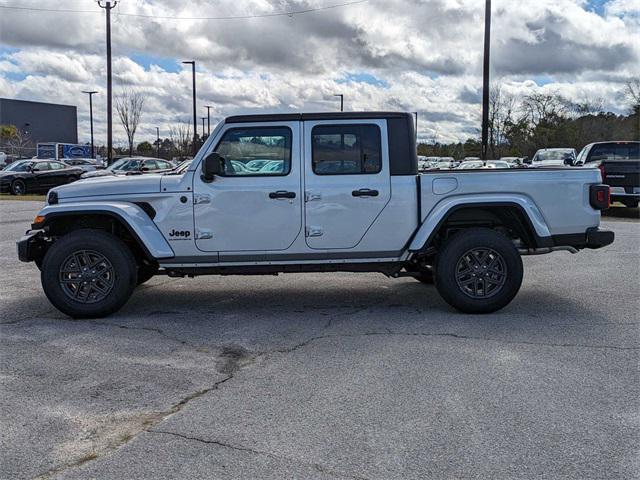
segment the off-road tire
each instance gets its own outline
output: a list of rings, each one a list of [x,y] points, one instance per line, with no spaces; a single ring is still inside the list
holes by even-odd
[[[51,303],[60,311],[74,318],[97,318],[107,316],[119,310],[129,299],[137,283],[137,268],[135,259],[129,247],[117,237],[105,231],[86,229],[74,231],[62,237],[49,248],[43,260],[41,274],[41,280],[44,292]],[[70,284],[68,279],[71,275],[77,284],[78,275],[86,273],[87,277],[82,283],[87,284],[97,278],[97,286],[108,293],[104,294],[81,284],[75,291],[80,293],[75,300],[72,290],[75,285]],[[74,261],[78,254],[79,258],[104,259],[95,267],[90,267],[91,262]],[[91,278],[92,268],[100,274],[100,270],[108,270],[102,278],[95,277]],[[89,272],[82,272],[85,265],[89,265]],[[69,270],[73,269],[74,273],[63,273]],[[83,294],[88,291],[94,293]]]
[[[26,185],[24,181],[19,179],[15,179],[11,184],[10,190],[12,195],[24,195],[28,192],[27,191]]]
[[[459,311],[466,313],[488,313],[496,311],[510,303],[520,288],[523,276],[523,269],[521,257],[512,242],[503,235],[493,230],[484,228],[474,228],[460,231],[448,240],[436,258],[435,271],[435,286],[444,300]]]

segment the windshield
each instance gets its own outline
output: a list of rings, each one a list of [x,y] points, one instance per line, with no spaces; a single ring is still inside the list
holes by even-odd
[[[192,161],[192,159],[188,159],[183,161],[169,173],[176,174],[181,174],[185,172],[189,167]]]
[[[25,172],[28,171],[30,166],[33,162],[25,161],[20,161],[9,164],[4,170],[7,171]]]
[[[136,171],[140,169],[141,164],[141,160],[135,159],[121,159],[110,167],[111,170],[122,171]]]
[[[557,151],[550,151],[540,152],[535,155],[534,161],[538,162],[541,161],[562,161],[568,158],[572,158],[574,154],[570,151],[566,150],[559,150]]]

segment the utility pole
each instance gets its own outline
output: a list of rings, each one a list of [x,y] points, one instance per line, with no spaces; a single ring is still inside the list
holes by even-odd
[[[207,117],[201,117],[202,123],[202,137],[201,137],[204,144],[205,134],[205,121]]]
[[[193,127],[194,131],[193,138],[193,156],[195,156],[198,150],[197,141],[197,125],[196,102],[196,82],[195,61],[183,61],[182,64],[191,64],[192,68],[192,79],[193,107]]]
[[[418,132],[418,112],[416,111],[417,112],[413,112],[415,116],[415,136],[416,142],[417,144]]]
[[[113,160],[112,153],[112,146],[113,142],[112,131],[112,66],[111,43],[111,10],[117,5],[118,1],[106,1],[103,6],[102,0],[98,0],[98,5],[106,10],[106,39],[107,61],[107,162],[110,166]]]
[[[340,97],[340,111],[343,112],[343,105],[344,95],[342,94],[334,94],[335,97]]]
[[[212,106],[208,105],[204,107],[207,108],[207,137],[210,136],[210,109],[213,108]]]
[[[483,94],[482,127],[482,141],[481,154],[482,160],[486,161],[488,156],[488,133],[489,111],[489,91],[490,87],[489,84],[490,52],[490,37],[491,15],[491,0],[486,0],[485,9],[484,51],[483,72]]]
[[[157,154],[157,158],[159,158],[160,143],[159,128],[160,127],[156,127],[157,135]]]
[[[97,91],[82,91],[82,93],[85,93],[89,95],[90,118],[90,124],[91,146],[91,157],[95,159],[94,138],[93,118],[92,99],[92,95],[98,93]]]

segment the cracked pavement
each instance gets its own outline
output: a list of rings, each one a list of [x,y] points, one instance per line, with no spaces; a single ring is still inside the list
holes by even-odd
[[[70,320],[50,306],[41,290],[36,266],[17,262],[14,243],[30,223],[39,203],[0,201],[2,293],[1,297],[0,478],[78,479],[249,478],[388,479],[449,478],[640,478],[640,290],[640,221],[606,218],[603,226],[616,231],[616,242],[604,250],[525,257],[525,282],[515,301],[501,312],[483,316],[456,314],[439,298],[434,288],[407,278],[394,280],[375,274],[318,274],[246,277],[155,278],[140,288],[120,313],[101,320]]]

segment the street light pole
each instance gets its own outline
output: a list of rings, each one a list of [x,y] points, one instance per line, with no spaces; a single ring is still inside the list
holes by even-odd
[[[192,82],[193,88],[192,86],[193,100],[193,126],[194,130],[193,141],[193,155],[195,156],[197,152],[198,148],[197,143],[197,125],[196,102],[196,82],[195,61],[183,61],[182,64],[190,64],[192,67]]]
[[[160,143],[159,128],[160,127],[156,127],[157,135],[157,158],[159,158]]]
[[[490,74],[489,70],[490,66],[490,37],[491,15],[491,0],[486,0],[485,7],[485,20],[484,43],[483,79],[483,94],[482,127],[482,141],[481,154],[482,160],[486,161],[488,156],[488,133],[489,111],[489,87]]]
[[[336,97],[340,97],[340,111],[343,112],[343,105],[344,95],[342,94],[337,94],[333,95]]]
[[[98,0],[98,5],[106,10],[106,39],[107,61],[107,162],[110,166],[113,160],[112,153],[112,146],[113,142],[112,133],[112,66],[111,43],[111,10],[117,5],[118,1],[106,1],[104,5],[102,4],[102,0]]]
[[[202,140],[204,144],[205,132],[205,121],[207,117],[201,117],[202,123]]]
[[[98,93],[97,91],[82,91],[82,93],[85,93],[89,95],[90,118],[90,124],[91,146],[91,158],[95,158],[94,139],[93,117],[92,100],[92,95]]]
[[[208,105],[204,107],[207,108],[207,136],[210,136],[210,109],[213,108],[212,106]]]

